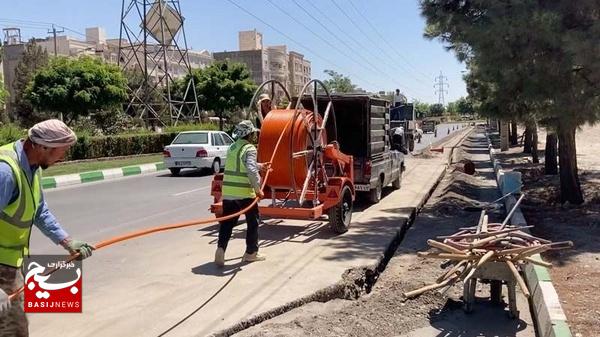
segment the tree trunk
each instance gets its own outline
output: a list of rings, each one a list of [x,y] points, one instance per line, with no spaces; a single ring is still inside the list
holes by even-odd
[[[559,150],[559,166],[561,203],[568,202],[577,205],[582,204],[584,201],[579,179],[578,174],[576,151],[576,145],[575,136],[576,128],[567,126],[563,127],[559,126],[558,130]]]
[[[532,154],[532,160],[534,164],[538,164],[539,163],[538,144],[538,134],[537,123],[533,123],[532,138],[532,142],[531,146]]]
[[[530,122],[528,122],[527,121],[524,135],[523,146],[523,153],[532,153],[532,145],[533,139],[532,126]]]
[[[514,120],[512,120],[511,125],[510,142],[511,146],[517,146],[518,144],[518,139],[517,122]]]
[[[220,131],[224,131],[224,124],[223,117],[223,113],[219,111],[220,112],[217,112],[219,119],[219,129]]]
[[[557,134],[549,131],[546,136],[545,157],[545,175],[554,175],[558,174],[558,164],[557,159],[558,151]]]

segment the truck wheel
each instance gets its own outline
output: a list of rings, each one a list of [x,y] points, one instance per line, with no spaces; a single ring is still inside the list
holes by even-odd
[[[329,209],[328,213],[329,219],[329,226],[335,233],[340,234],[347,232],[350,225],[353,207],[352,192],[348,186],[344,186],[341,193],[341,199],[339,204]]]
[[[179,176],[180,172],[181,169],[179,168],[169,168],[170,171],[172,176]]]
[[[392,182],[392,187],[395,189],[399,189],[401,188],[401,184],[402,180],[403,171],[401,168],[399,175],[397,179]]]
[[[382,193],[382,183],[381,179],[379,179],[377,184],[376,187],[370,190],[369,199],[370,202],[374,204],[378,203],[381,199]]]

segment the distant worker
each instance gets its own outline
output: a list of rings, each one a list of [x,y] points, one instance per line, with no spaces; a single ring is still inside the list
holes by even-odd
[[[262,123],[261,122],[267,115],[272,109],[272,102],[269,95],[264,93],[259,96],[259,99],[257,103],[257,110],[259,114],[260,114],[262,118],[257,118],[256,120],[256,124],[259,129],[260,129]]]
[[[401,105],[402,104],[406,103],[407,99],[406,98],[403,94],[401,94],[399,89],[396,89],[395,94],[393,98],[393,107],[397,107]]]
[[[76,141],[76,134],[61,121],[54,119],[35,124],[28,132],[27,138],[0,147],[0,336],[28,336],[28,323],[23,308],[23,296],[21,295],[11,303],[8,296],[22,287],[24,282],[22,270],[23,260],[29,253],[29,241],[32,225],[36,225],[45,236],[63,247],[71,254],[80,253],[82,259],[91,256],[93,247],[82,241],[73,240],[63,229],[49,210],[43,195],[41,181],[41,171],[64,159],[68,150]]]
[[[259,173],[269,170],[271,163],[265,163],[261,164],[257,162],[257,148],[252,144],[257,142],[259,129],[255,128],[251,121],[245,119],[235,127],[233,135],[236,140],[229,148],[227,153],[222,187],[223,201],[223,216],[234,214],[249,206],[257,196],[262,199],[264,195],[261,189],[261,178]],[[242,258],[243,262],[265,261],[265,256],[258,254],[259,209],[257,204],[244,213],[247,223],[246,244],[246,251]],[[218,241],[218,245],[215,255],[215,264],[219,266],[225,266],[225,252],[232,233],[233,227],[237,225],[239,216],[220,222]]]

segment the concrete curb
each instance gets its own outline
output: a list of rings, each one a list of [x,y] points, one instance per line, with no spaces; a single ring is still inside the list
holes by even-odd
[[[550,275],[547,268],[528,263],[524,268],[525,280],[532,295],[530,301],[535,319],[538,336],[543,337],[573,337],[567,322],[566,316],[560,304],[558,295],[552,283]],[[511,191],[503,192],[507,190],[508,179],[505,179],[508,172],[503,169],[499,162],[495,157],[497,150],[493,148],[489,135],[486,133],[491,161],[495,171],[498,187],[502,192],[503,196]],[[520,208],[517,208],[510,221],[511,225],[523,226],[528,225]],[[510,211],[516,202],[516,198],[512,195],[504,199],[506,209]],[[542,260],[541,255],[537,254],[532,257],[538,260]]]
[[[45,189],[50,189],[60,187],[82,184],[92,182],[114,179],[128,176],[160,171],[166,169],[165,165],[161,162],[145,164],[142,165],[133,166],[86,172],[75,174],[55,176],[53,177],[46,177],[42,178],[42,187]]]

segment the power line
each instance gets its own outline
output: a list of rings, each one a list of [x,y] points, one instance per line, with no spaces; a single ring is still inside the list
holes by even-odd
[[[341,27],[333,20],[327,20],[332,24],[347,38],[351,41],[358,46],[359,49],[366,52],[374,58],[376,58],[383,63],[390,65],[403,72],[407,71],[399,68],[392,62],[390,64],[387,60],[376,54],[372,52],[370,48],[365,47],[362,43],[354,38],[348,34],[347,30]],[[334,32],[326,26],[306,9],[295,0],[292,0],[296,5],[329,33],[344,44],[347,47],[351,50],[353,50],[357,47],[350,46],[345,40],[341,38]],[[317,12],[322,13],[323,11],[319,8],[310,0],[305,1]],[[366,59],[362,54],[358,53],[358,54],[362,59]],[[407,86],[400,84],[400,86],[404,88],[408,88]],[[417,93],[422,94],[421,92],[417,91]]]
[[[299,42],[288,35],[267,22],[246,9],[234,1],[232,0],[226,0],[247,14],[251,16],[273,30],[291,41],[301,47],[305,49],[315,56],[332,65],[337,66],[336,63],[320,55],[310,48]],[[364,79],[352,73],[348,72],[351,75],[374,87],[380,87],[380,85],[376,85],[371,82]]]
[[[336,46],[329,41],[328,41],[296,18],[288,13],[270,0],[266,0],[271,4],[293,20],[308,30],[314,35],[327,44],[339,52],[353,61],[366,69],[365,64],[358,61],[355,58]],[[391,77],[372,63],[367,59],[360,54],[356,54],[360,57],[376,72],[385,75],[393,81],[397,81]],[[307,14],[314,20],[328,31],[327,27],[323,25],[308,12],[299,4],[295,0],[291,0]],[[352,49],[351,47],[347,45],[348,49]],[[339,40],[344,43],[346,43],[342,40]],[[397,84],[403,87],[401,84]]]
[[[359,31],[360,32],[376,47],[381,53],[387,55],[385,56],[391,59],[395,59],[377,44],[375,43],[374,43],[370,36],[362,29],[360,24],[353,19],[335,0],[330,0],[338,9]],[[414,78],[418,81],[422,81],[421,80],[415,77],[412,78]],[[409,74],[411,73],[405,69],[406,70],[403,70]]]
[[[408,60],[405,56],[398,52],[396,48],[386,39],[384,37],[371,22],[355,5],[352,0],[348,0],[350,4],[353,8],[367,23],[371,28],[379,37],[383,41],[387,44],[388,48],[392,50],[401,58],[406,62],[406,64],[425,78],[430,79],[430,77],[423,73]]]

